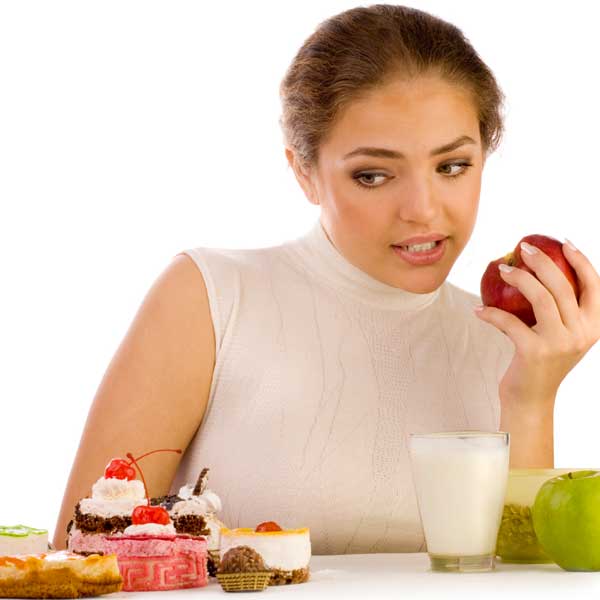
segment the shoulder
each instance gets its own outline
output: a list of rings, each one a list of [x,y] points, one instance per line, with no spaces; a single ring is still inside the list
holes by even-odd
[[[283,255],[285,245],[279,245],[269,247],[232,249],[226,248],[204,247],[196,247],[183,250],[180,254],[186,256],[201,270],[208,266],[214,265],[215,267],[226,268],[234,268],[244,266],[261,265]]]
[[[177,253],[157,277],[144,298],[135,320],[133,328],[143,332],[143,337],[149,341],[156,341],[150,345],[158,353],[168,349],[170,353],[176,352],[181,358],[189,357],[192,365],[197,359],[199,353],[210,359],[214,353],[214,337],[207,290],[204,280],[189,257]]]
[[[255,277],[263,277],[266,271],[287,262],[286,245],[282,245],[257,248],[231,249],[207,247],[196,247],[183,250],[180,254],[188,258],[189,264],[194,266],[196,270],[200,272],[210,295],[222,288],[226,288],[238,282],[242,276],[248,283]]]
[[[194,263],[189,256],[180,253],[173,257],[171,261],[159,275],[148,293],[145,301],[156,304],[156,310],[169,310],[177,314],[187,306],[189,311],[207,304],[207,292],[204,279],[199,273]]]

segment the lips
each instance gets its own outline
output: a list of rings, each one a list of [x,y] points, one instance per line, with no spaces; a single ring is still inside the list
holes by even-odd
[[[447,238],[448,236],[438,233],[432,233],[430,234],[417,236],[406,239],[398,243],[393,245],[398,247],[403,246],[413,245],[426,243],[436,241],[440,241]]]
[[[432,249],[419,252],[411,252],[400,246],[393,246],[394,253],[408,263],[415,266],[424,266],[431,265],[441,260],[445,253],[447,243],[446,238],[436,244]]]

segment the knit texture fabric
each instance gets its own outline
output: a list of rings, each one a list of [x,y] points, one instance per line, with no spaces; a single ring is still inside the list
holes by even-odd
[[[506,335],[474,316],[472,308],[481,298],[447,282],[431,293],[416,294],[384,284],[354,266],[334,247],[318,221],[305,235],[278,246],[256,249],[193,248],[184,252],[192,258],[205,279],[216,340],[216,360],[209,401],[202,423],[184,455],[171,491],[195,480],[203,467],[210,467],[210,486],[224,502],[220,517],[228,527],[252,527],[272,519],[285,528],[310,527],[313,554],[328,554],[425,551],[426,547],[414,490],[408,451],[409,433],[462,430],[498,430],[500,419],[498,384],[513,356],[514,345]]]

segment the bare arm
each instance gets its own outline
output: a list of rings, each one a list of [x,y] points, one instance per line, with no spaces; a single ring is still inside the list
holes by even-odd
[[[58,549],[66,546],[66,528],[78,500],[90,494],[92,484],[103,474],[106,464],[114,457],[124,457],[127,452],[137,455],[156,448],[179,448],[185,451],[202,419],[208,399],[215,359],[215,340],[206,289],[202,275],[189,257],[179,254],[159,277],[149,291],[122,342],[109,365],[97,391],[88,415],[64,495],[54,535],[54,544]],[[158,453],[143,460],[144,473],[151,496],[167,494],[181,456],[174,453]]]
[[[510,432],[510,468],[554,468],[554,445],[553,416],[555,397],[547,399],[532,407],[516,398],[501,394],[501,419],[500,430]]]

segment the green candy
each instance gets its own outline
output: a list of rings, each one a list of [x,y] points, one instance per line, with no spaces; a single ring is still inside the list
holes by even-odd
[[[47,534],[47,530],[41,529],[37,529],[29,527],[24,525],[6,526],[0,526],[0,536],[15,537],[26,537],[30,535],[40,535]]]

